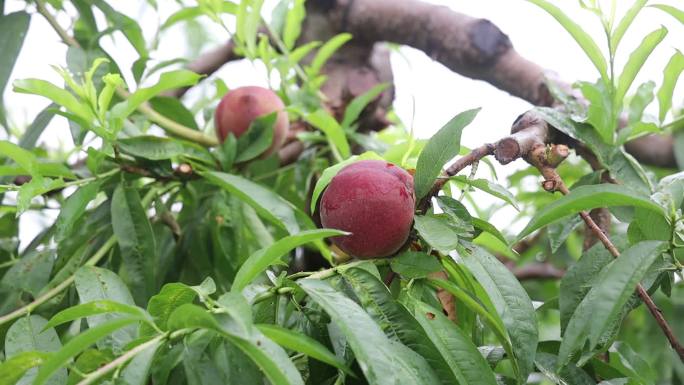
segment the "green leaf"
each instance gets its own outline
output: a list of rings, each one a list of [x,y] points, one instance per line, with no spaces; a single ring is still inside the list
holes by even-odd
[[[30,125],[23,134],[19,140],[19,146],[26,149],[30,149],[34,148],[39,138],[54,116],[53,110],[57,108],[57,104],[50,104],[45,109],[41,110]]]
[[[380,328],[373,320],[360,306],[325,282],[317,279],[303,279],[298,281],[301,288],[319,305],[328,313],[335,324],[345,336],[367,380],[370,385],[404,385],[433,384],[426,375],[431,372],[429,368],[424,368],[413,366],[421,361],[406,355],[404,345],[393,343],[388,339]]]
[[[586,116],[583,121],[590,124],[596,131],[599,135],[602,141],[607,144],[612,144],[614,141],[614,133],[616,125],[616,121],[609,112],[613,110],[614,102],[609,97],[609,92],[605,89],[605,85],[599,81],[597,84],[586,82],[579,82],[577,83],[583,95],[590,103],[586,111]]]
[[[169,283],[164,285],[159,293],[151,297],[148,302],[147,309],[148,313],[152,316],[156,325],[162,330],[168,330],[167,323],[170,316],[174,310],[184,304],[192,303],[197,296],[197,292],[190,287],[182,283]],[[143,335],[149,335],[155,331],[151,328],[143,326],[143,329],[140,334]]]
[[[148,299],[157,289],[157,265],[158,261],[157,248],[154,233],[136,188],[121,183],[113,192],[111,207],[111,219],[113,231],[118,243],[121,252],[123,276],[124,280],[130,288],[137,303],[142,304],[146,303]]]
[[[148,318],[146,312],[138,307],[116,302],[109,300],[99,300],[72,306],[54,315],[44,327],[43,329],[51,328],[62,324],[86,317],[100,314],[111,313],[118,313],[125,314],[136,317],[140,320],[145,320]]]
[[[506,202],[511,205],[517,210],[520,210],[515,201],[515,198],[512,193],[502,186],[486,179],[470,179],[465,176],[455,176],[449,179],[458,182],[463,183],[483,191]]]
[[[613,103],[616,107],[622,104],[624,98],[631,85],[647,59],[656,47],[664,39],[668,32],[665,26],[652,32],[645,37],[640,45],[633,51],[624,67],[617,84],[617,88]]]
[[[638,14],[646,4],[649,0],[636,0],[620,21],[613,31],[610,37],[610,42],[611,54],[614,55],[624,35],[628,28],[633,22]]]
[[[471,255],[461,255],[462,261],[485,290],[501,318],[511,340],[515,357],[519,367],[521,379],[525,379],[532,370],[538,339],[537,323],[535,311],[528,294],[508,268],[501,263],[498,259],[488,253],[484,249],[476,247]]]
[[[307,75],[311,78],[316,77],[327,61],[339,48],[347,42],[352,39],[352,35],[348,33],[340,33],[329,40],[319,49],[311,63],[306,70]]]
[[[187,127],[197,130],[199,129],[192,112],[188,110],[182,102],[178,98],[170,96],[156,96],[150,99],[150,104],[155,111],[166,117]]]
[[[120,374],[120,378],[122,382],[128,385],[144,385],[148,384],[148,376],[153,364],[156,353],[162,342],[158,342],[149,346],[135,356],[123,369]]]
[[[48,356],[48,354],[35,351],[27,351],[15,355],[0,363],[0,385],[16,385],[26,372],[30,371],[34,367],[42,365],[45,360]]]
[[[185,157],[195,159],[207,164],[213,164],[214,160],[210,153],[203,147],[194,143],[182,140],[156,136],[146,135],[132,137],[118,140],[117,144],[121,152],[140,158],[152,160],[159,160],[174,159],[180,157]]]
[[[288,10],[283,31],[283,42],[288,50],[292,50],[295,46],[297,40],[301,33],[301,25],[306,15],[305,4],[305,0],[294,0],[292,5]]]
[[[380,96],[390,85],[386,83],[382,83],[377,85],[376,85],[363,94],[356,97],[349,103],[345,109],[343,119],[341,123],[342,130],[346,130],[351,128],[353,123],[357,120],[367,105]]]
[[[295,216],[295,211],[292,205],[283,198],[274,192],[260,185],[236,175],[213,171],[209,172],[201,172],[200,175],[210,182],[224,189],[252,207],[258,214],[276,226],[293,234],[298,233],[300,229]]]
[[[66,200],[63,204],[55,224],[56,228],[55,236],[55,241],[60,242],[64,240],[71,232],[74,225],[83,215],[87,206],[96,196],[100,188],[100,183],[94,182],[81,187],[68,198]]]
[[[354,377],[353,371],[347,367],[343,361],[342,361],[319,342],[312,338],[304,334],[275,325],[267,324],[261,324],[256,326],[267,337],[285,348],[305,354],[310,357],[322,362],[326,363],[339,369]]]
[[[256,53],[256,45],[257,35],[261,21],[261,11],[264,0],[247,0],[245,1],[240,1],[236,15],[237,19],[237,27],[236,34],[239,42],[245,45],[247,50],[247,57],[253,57]]]
[[[0,15],[0,36],[4,36],[0,41],[0,51],[2,54],[0,57],[0,95],[3,95],[6,86],[11,74],[14,65],[23,45],[24,40],[30,24],[30,15],[26,12],[20,11],[5,15]]]
[[[256,118],[250,125],[246,132],[238,138],[237,143],[238,153],[235,162],[243,162],[253,159],[262,154],[270,147],[273,141],[274,133],[274,127],[278,113],[274,112],[263,116]]]
[[[564,196],[548,205],[540,210],[536,214],[518,236],[519,241],[534,231],[548,224],[572,214],[576,214],[583,211],[601,207],[626,206],[631,206],[642,207],[653,211],[657,213],[663,214],[662,208],[651,200],[639,194],[632,192],[625,186],[621,186],[606,184],[581,186],[571,191],[569,195]]]
[[[439,215],[429,214],[430,215],[416,216],[414,226],[422,238],[435,249],[443,253],[447,253],[455,249],[458,245],[458,240],[461,233],[451,225],[449,218],[443,215]]]
[[[316,211],[316,206],[320,196],[332,179],[341,169],[350,164],[362,160],[373,159],[382,160],[383,158],[373,152],[369,151],[357,156],[355,155],[323,170],[322,174],[318,179],[314,188],[312,195],[310,209],[312,213]]]
[[[411,301],[414,308],[414,315],[425,331],[428,337],[437,348],[457,378],[459,384],[477,385],[482,384],[493,385],[498,383],[487,362],[467,334],[462,331],[455,323],[451,321],[440,311],[420,301]]]
[[[435,346],[428,338],[418,321],[413,317],[406,307],[394,299],[388,289],[380,279],[380,278],[368,271],[358,266],[342,270],[342,275],[352,288],[366,312],[371,316],[393,342],[400,342],[420,355],[424,361],[423,365],[431,367],[441,383],[446,384],[452,384],[458,377],[458,373],[454,373]]]
[[[498,314],[492,314],[480,303],[478,298],[459,287],[451,282],[444,280],[432,279],[428,279],[429,284],[436,289],[442,289],[450,293],[466,307],[478,315],[484,324],[489,327],[501,344],[509,357],[514,357],[514,351],[509,337],[501,319]]]
[[[117,104],[112,108],[111,112],[113,116],[121,119],[125,118],[135,111],[138,107],[150,99],[166,91],[178,88],[190,86],[196,84],[202,76],[188,70],[177,70],[164,73],[160,76],[159,82],[152,86],[138,89],[125,100]]]
[[[228,328],[219,323],[216,318],[204,309],[192,304],[185,304],[176,309],[169,319],[168,325],[171,330],[177,330],[185,328],[199,328],[212,330],[219,333],[239,348],[255,362],[274,385],[300,385],[304,384],[298,371],[283,349],[266,337],[256,328],[251,328],[248,335],[246,331],[239,331],[234,327]]]
[[[425,278],[430,274],[442,270],[442,266],[436,258],[423,252],[406,251],[390,260],[390,265],[393,271],[399,274],[406,279],[414,279]]]
[[[639,282],[645,275],[651,265],[659,255],[667,249],[667,244],[659,241],[646,241],[638,243],[626,250],[617,258],[602,270],[594,285],[576,309],[567,326],[559,350],[557,367],[561,368],[567,364],[575,352],[584,346],[587,340],[589,341],[588,347],[590,351],[598,344],[601,337],[606,332],[634,292]]]
[[[574,365],[568,365],[558,372],[555,371],[555,365],[557,358],[555,355],[544,352],[537,352],[535,359],[535,364],[537,367],[544,375],[555,383],[561,385],[569,384],[576,385],[594,385],[597,383],[584,370]]]
[[[121,31],[133,47],[141,57],[146,58],[149,56],[143,34],[142,29],[137,21],[117,11],[104,0],[93,0],[93,4],[100,9],[108,20],[113,24],[115,28]]]
[[[75,274],[75,285],[81,303],[86,303],[98,300],[108,300],[133,306],[134,302],[132,297],[126,286],[116,274],[106,269],[90,266],[84,266],[77,270]],[[134,340],[136,335],[134,327],[126,327],[115,331],[97,344],[99,348],[112,348],[115,350],[122,350],[130,342]],[[93,328],[109,321],[124,318],[120,316],[110,313],[89,316],[87,319],[88,327]]]
[[[39,169],[39,165],[38,161],[33,153],[20,147],[15,144],[8,141],[0,140],[0,153],[12,160],[32,176],[40,176]]]
[[[312,113],[306,115],[305,120],[315,127],[323,131],[334,152],[337,153],[342,160],[349,158],[351,154],[351,150],[344,131],[338,122],[329,113],[322,109],[319,109]]]
[[[588,250],[584,252],[581,258],[567,270],[560,283],[559,298],[559,304],[561,332],[564,332],[570,319],[578,306],[589,291],[592,286],[596,283],[596,278],[602,269],[614,259],[601,243],[597,243]]]
[[[183,21],[187,21],[196,18],[205,14],[204,8],[200,6],[196,7],[184,7],[177,11],[167,18],[160,28],[161,30],[166,29],[179,22]],[[222,13],[226,13],[235,14],[237,11],[237,5],[230,1],[223,0],[219,2],[221,6],[220,10]]]
[[[423,197],[428,193],[432,187],[436,178],[440,175],[442,168],[447,162],[459,154],[461,134],[464,128],[472,122],[480,110],[479,108],[465,111],[458,114],[433,135],[423,149],[418,159],[414,179],[415,190],[417,200]]]
[[[126,326],[139,321],[139,318],[120,318],[111,320],[89,329],[72,338],[60,350],[49,357],[40,368],[33,384],[40,385],[47,383],[54,373],[64,367],[67,362],[99,340]]]
[[[22,93],[34,94],[42,96],[63,107],[70,113],[82,120],[79,124],[89,124],[95,116],[93,112],[84,104],[79,101],[72,93],[53,84],[47,81],[38,79],[22,79],[15,80],[13,84],[15,92]]]
[[[327,229],[312,230],[304,231],[300,233],[282,238],[271,245],[256,252],[249,257],[242,265],[236,274],[231,289],[233,291],[240,291],[244,288],[256,277],[269,267],[278,261],[284,254],[288,253],[295,248],[310,242],[328,237],[345,235],[349,234],[342,231]]]
[[[667,112],[672,108],[672,99],[675,87],[680,76],[684,70],[684,56],[680,51],[676,51],[664,69],[663,81],[661,87],[658,91],[657,95],[659,103],[659,117],[661,124],[665,119]]]
[[[651,7],[659,9],[667,13],[676,19],[683,24],[684,24],[684,11],[680,9],[673,6],[662,4],[655,4],[653,5],[649,5],[649,7]]]
[[[27,365],[31,365],[40,359],[46,359],[50,353],[59,351],[62,347],[58,334],[52,327],[48,327],[45,319],[37,315],[31,315],[19,319],[8,329],[5,338],[5,355],[9,359],[20,356],[26,357],[19,361],[15,361],[16,364]],[[49,383],[52,385],[56,385],[65,383],[67,376],[66,369],[63,368],[58,370],[53,379]],[[32,383],[39,369],[31,369],[27,367],[27,372],[23,375],[21,383],[26,384]],[[44,356],[38,357],[29,353],[39,352]],[[0,375],[0,382],[5,378]],[[29,355],[22,355],[28,353]]]
[[[558,21],[565,30],[569,33],[582,49],[595,66],[604,82],[609,85],[609,80],[606,61],[604,56],[600,49],[588,33],[581,26],[576,23],[560,9],[546,0],[527,0],[538,6],[548,13]]]

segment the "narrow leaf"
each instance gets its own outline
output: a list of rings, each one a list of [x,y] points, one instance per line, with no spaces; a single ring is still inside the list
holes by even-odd
[[[665,26],[652,32],[645,37],[640,45],[633,51],[623,69],[618,81],[614,102],[615,106],[621,105],[626,94],[644,63],[656,47],[664,39],[668,32]]]
[[[538,211],[518,236],[518,240],[522,239],[534,231],[548,224],[572,214],[576,214],[584,210],[589,210],[600,207],[627,206],[633,206],[642,207],[653,211],[662,215],[663,211],[661,207],[649,199],[639,194],[632,192],[625,186],[621,186],[605,184],[593,185],[581,186],[572,190],[570,194],[562,197]]]
[[[672,106],[672,99],[675,87],[680,76],[684,70],[684,56],[680,51],[676,51],[664,69],[663,81],[661,87],[658,91],[657,96],[659,103],[659,118],[662,123]]]
[[[245,287],[257,276],[270,266],[278,261],[282,256],[295,248],[310,242],[328,237],[348,235],[348,233],[336,230],[328,229],[306,230],[300,233],[282,238],[271,245],[252,254],[242,265],[236,274],[232,286],[231,290],[236,291],[240,291]]]
[[[419,199],[426,195],[430,190],[435,180],[439,175],[443,166],[450,160],[459,154],[461,135],[464,128],[472,122],[480,110],[479,108],[465,111],[455,116],[436,133],[430,139],[423,149],[418,159],[414,179],[416,198]]]

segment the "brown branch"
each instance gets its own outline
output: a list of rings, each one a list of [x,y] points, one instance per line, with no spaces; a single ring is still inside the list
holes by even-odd
[[[571,193],[565,185],[556,170],[554,166],[550,166],[545,160],[543,148],[537,147],[527,158],[530,163],[539,169],[545,179],[544,188],[549,192],[558,191],[565,195]],[[642,285],[639,283],[636,290],[638,295],[642,300],[667,338],[670,344],[679,356],[681,361],[684,362],[684,348],[677,339],[673,331],[668,323],[664,318],[662,313]],[[579,214],[585,223],[602,243],[615,259],[620,256],[620,252],[605,233],[601,229],[586,211],[581,211]]]
[[[556,267],[550,263],[546,262],[544,263],[534,263],[515,268],[510,268],[510,269],[518,280],[552,279],[559,279],[563,277],[565,273],[565,271]]]
[[[430,203],[432,197],[436,196],[444,185],[447,183],[449,177],[457,175],[462,170],[466,167],[475,163],[484,157],[493,154],[495,148],[495,144],[485,144],[469,152],[468,154],[460,158],[444,171],[441,178],[438,178],[429,193],[418,203],[418,211],[425,212]]]
[[[226,43],[208,52],[203,54],[198,58],[189,64],[188,64],[187,69],[199,74],[208,76],[212,74],[222,67],[224,64],[243,58],[235,53],[235,45],[232,39]],[[171,96],[180,97],[185,94],[190,87],[185,87],[183,88],[175,89],[168,94]]]

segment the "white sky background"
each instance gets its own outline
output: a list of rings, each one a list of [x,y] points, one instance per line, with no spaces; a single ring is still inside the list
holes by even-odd
[[[483,107],[477,118],[464,132],[462,144],[471,148],[499,139],[507,133],[513,120],[532,106],[481,81],[474,81],[456,74],[414,49],[402,48],[401,55],[393,53],[392,61],[396,85],[395,109],[406,125],[413,121],[417,137],[427,138],[458,112],[475,107]],[[491,20],[509,36],[516,50],[528,59],[556,72],[565,80],[595,80],[598,76],[591,63],[572,39],[553,18],[535,6],[522,0],[424,0],[431,3],[446,5],[456,11]],[[671,17],[656,9],[646,8],[641,13],[621,43],[616,68],[620,68],[632,50],[641,42],[641,38],[663,24],[671,31],[665,41],[659,46],[634,83],[635,87],[645,81],[654,79],[658,88],[662,80],[662,70],[676,48],[684,50],[684,27]],[[61,85],[61,79],[49,65],[64,65],[66,48],[43,18],[36,13],[32,18],[30,29],[10,80],[31,77],[45,79]],[[25,127],[49,102],[41,97],[14,93],[8,85],[4,97],[10,120],[18,127]],[[253,84],[266,85],[266,75],[251,63],[243,62],[226,66],[217,74],[231,87]],[[157,15],[140,1],[118,0],[109,2],[120,11],[139,21],[149,42],[157,27]],[[604,48],[603,30],[594,14],[580,8],[577,1],[554,0]],[[193,50],[189,47],[182,27],[174,27],[165,36],[153,58],[161,60],[185,56]],[[72,144],[65,119],[57,116],[38,142],[53,148],[70,148]],[[119,63],[121,68],[128,68],[138,56],[118,32],[113,38],[103,38],[103,46]],[[27,213],[22,217],[21,236],[25,245],[54,216],[42,217],[35,213]],[[206,50],[226,40],[225,30],[211,27],[212,37],[202,49]],[[176,1],[158,0],[162,20],[177,9]],[[502,211],[492,220],[496,226],[506,228],[510,225],[511,212]],[[497,168],[500,178],[525,165],[521,160],[511,165]],[[5,5],[7,12],[24,9],[26,3],[16,0],[8,0]],[[615,0],[620,4],[619,16],[633,1]],[[682,87],[678,88],[674,102],[675,107],[682,102]],[[654,2],[681,6],[681,0],[659,0]],[[68,26],[71,20],[60,16],[61,25]],[[268,10],[276,1],[266,0]],[[654,103],[649,111],[656,112],[658,103]],[[495,201],[483,196],[483,204]],[[478,174],[488,176],[486,172]]]

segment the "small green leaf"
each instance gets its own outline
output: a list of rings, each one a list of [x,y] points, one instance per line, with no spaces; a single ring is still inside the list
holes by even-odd
[[[19,140],[19,146],[26,149],[34,148],[39,138],[54,116],[53,110],[57,108],[57,104],[54,103],[49,105],[44,109],[40,111],[33,121],[23,134]]]
[[[537,352],[535,359],[535,365],[543,374],[557,384],[588,385],[594,385],[597,383],[583,369],[579,368],[573,364],[568,365],[558,372],[555,369],[555,364],[557,360],[557,356],[543,352]]]
[[[141,320],[145,320],[147,316],[146,312],[138,307],[116,302],[109,300],[98,300],[73,306],[61,311],[53,316],[43,328],[44,329],[50,328],[82,318],[100,314],[111,313],[116,313],[127,314],[136,317]]]
[[[662,208],[649,199],[639,194],[632,192],[625,186],[621,186],[606,184],[596,185],[581,186],[571,191],[571,193],[557,200],[538,211],[518,236],[518,241],[534,231],[548,224],[572,214],[576,214],[582,211],[602,207],[625,206],[633,206],[642,207],[653,211],[657,213],[663,213]]]
[[[87,105],[79,101],[72,93],[53,84],[47,81],[38,79],[22,79],[14,81],[13,85],[15,92],[33,94],[39,95],[47,98],[53,102],[62,106],[70,113],[79,118],[85,123],[91,122],[94,117],[94,113],[88,109]]]
[[[407,251],[390,260],[390,265],[393,271],[399,274],[406,279],[413,279],[426,278],[429,274],[440,271],[442,270],[442,266],[435,257],[422,252],[417,252]]]
[[[0,385],[13,385],[18,383],[27,372],[34,368],[43,364],[49,355],[46,353],[34,351],[26,351],[15,355],[0,363]]]
[[[157,283],[158,257],[155,236],[137,190],[124,184],[120,184],[113,192],[111,207],[111,219],[113,231],[118,243],[121,252],[123,276],[124,280],[130,288],[137,303],[143,305],[157,289]]]
[[[684,70],[684,56],[680,51],[676,51],[664,69],[663,81],[661,87],[658,91],[657,95],[659,103],[659,118],[662,123],[672,106],[672,99],[675,87],[680,76]]]
[[[604,56],[600,49],[588,33],[580,26],[569,17],[560,9],[546,0],[527,0],[538,6],[555,18],[579,45],[594,65],[598,71],[605,84],[609,84],[609,79],[607,71],[607,64]]]
[[[147,135],[142,135],[118,140],[117,144],[121,152],[140,158],[152,160],[159,160],[174,159],[180,157],[185,157],[195,159],[206,164],[213,164],[214,160],[210,153],[203,147],[194,143],[177,139]]]
[[[363,94],[356,97],[349,103],[345,109],[343,119],[341,123],[342,129],[346,130],[351,128],[353,123],[357,120],[367,105],[380,96],[389,86],[387,83],[384,83],[376,85]]]
[[[348,33],[342,33],[333,37],[329,40],[320,48],[309,66],[306,70],[307,75],[312,78],[317,76],[329,58],[343,45],[347,42],[352,39],[352,35]]]
[[[164,285],[159,293],[151,297],[147,305],[147,310],[153,318],[156,325],[162,330],[167,330],[167,323],[170,316],[174,310],[184,304],[192,303],[198,295],[196,291],[192,288],[182,283],[169,283]],[[149,335],[155,331],[148,326],[144,325],[140,335]]]
[[[414,179],[415,190],[417,200],[423,197],[428,193],[432,187],[436,178],[439,176],[443,166],[450,160],[459,154],[462,130],[472,122],[480,110],[480,108],[465,111],[458,114],[433,135],[423,149],[418,159]]]
[[[282,346],[289,349],[305,354],[310,357],[335,367],[352,376],[356,375],[336,356],[332,353],[323,345],[319,342],[304,334],[275,325],[267,324],[256,325],[260,331],[270,339]]]
[[[652,32],[645,37],[640,45],[633,51],[624,67],[617,84],[617,88],[613,103],[616,107],[622,104],[623,100],[635,78],[650,55],[656,47],[664,39],[668,32],[665,26]]]
[[[456,176],[449,179],[458,182],[463,183],[483,191],[506,202],[519,211],[520,210],[515,201],[515,198],[512,193],[502,186],[486,179],[470,179],[465,176]]]
[[[614,133],[616,125],[616,121],[612,117],[611,113],[606,113],[613,110],[613,101],[609,99],[609,94],[606,90],[604,84],[600,82],[594,84],[587,82],[578,82],[577,84],[583,95],[590,103],[586,111],[586,116],[583,121],[590,124],[600,136],[603,142],[607,144],[612,144],[614,140]]]
[[[297,247],[313,241],[328,237],[345,235],[349,234],[342,231],[327,229],[319,229],[306,231],[285,237],[277,241],[271,245],[252,254],[242,265],[236,274],[232,286],[231,290],[236,291],[240,291],[252,281],[257,276],[270,266],[275,263],[285,254]]]
[[[443,215],[438,215],[428,214],[430,215],[416,216],[414,219],[415,223],[414,225],[420,236],[435,249],[443,253],[447,253],[455,249],[458,245],[458,241],[460,233],[457,229],[453,227],[448,217]]]
[[[339,156],[341,161],[350,157],[351,153],[350,147],[346,135],[344,131],[337,121],[328,113],[324,110],[320,109],[312,113],[305,116],[306,121],[315,127],[323,131],[334,152]]]
[[[648,6],[651,7],[659,9],[667,13],[676,19],[683,24],[684,24],[684,10],[679,9],[673,6],[662,4],[654,4]]]
[[[26,12],[20,11],[5,15],[0,15],[0,36],[4,36],[0,41],[0,51],[2,54],[0,57],[0,96],[4,93],[5,88],[9,79],[14,65],[23,45],[24,40],[28,30],[30,22],[30,15]]]
[[[166,91],[174,89],[194,85],[202,76],[188,70],[177,70],[164,73],[160,76],[159,80],[155,85],[145,88],[140,88],[133,93],[125,100],[113,106],[111,112],[113,116],[121,119],[125,118],[135,111],[140,105],[146,102],[150,99]]]
[[[187,127],[197,130],[199,129],[192,112],[176,97],[168,96],[156,96],[150,99],[150,104],[153,108],[156,111],[162,115]]]
[[[638,14],[646,4],[649,0],[636,0],[620,21],[613,31],[610,38],[610,42],[611,54],[614,55],[625,33],[630,25],[631,25]]]
[[[252,122],[246,132],[237,139],[237,156],[234,162],[243,162],[253,159],[262,154],[271,146],[274,136],[274,127],[278,114],[275,112],[259,117]]]
[[[292,50],[295,46],[295,44],[300,35],[302,23],[306,15],[305,0],[294,0],[291,7],[288,10],[283,31],[283,41],[288,50]]]
[[[66,200],[63,204],[55,224],[56,228],[55,236],[55,241],[60,242],[64,240],[71,232],[74,225],[83,215],[88,204],[90,202],[95,198],[100,188],[100,183],[94,182],[81,187],[68,198]]]

